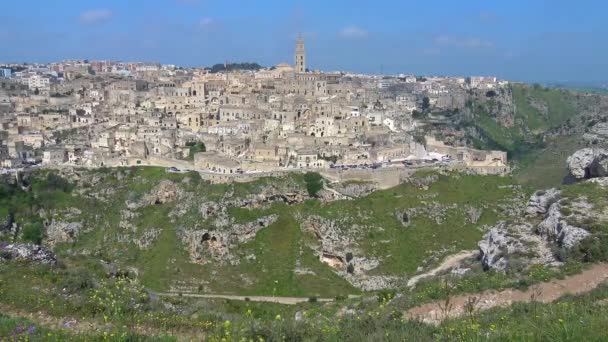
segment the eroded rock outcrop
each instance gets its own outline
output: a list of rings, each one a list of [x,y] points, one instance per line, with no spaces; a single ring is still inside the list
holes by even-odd
[[[278,215],[269,215],[248,223],[238,224],[232,224],[224,229],[220,230],[184,230],[180,231],[180,237],[188,252],[192,261],[198,263],[205,264],[212,261],[223,262],[229,262],[232,264],[238,264],[239,260],[230,253],[231,248],[254,239],[258,231],[272,224],[278,219]]]
[[[83,226],[81,222],[70,222],[58,221],[54,220],[46,227],[47,243],[52,246],[58,243],[66,242],[70,242],[74,240],[79,234]]]
[[[558,201],[550,206],[544,219],[538,226],[538,232],[542,235],[554,240],[560,247],[568,248],[572,248],[582,240],[589,235],[589,232],[582,228],[573,226],[567,222],[562,212],[562,207]]]
[[[0,261],[17,260],[49,265],[56,265],[57,261],[55,254],[47,248],[36,244],[11,244],[7,245],[0,245]]]
[[[331,185],[332,188],[343,195],[347,196],[351,198],[356,198],[363,197],[368,195],[377,189],[377,185],[373,183],[367,183],[350,182],[346,183],[336,183]]]
[[[554,203],[560,199],[561,192],[554,188],[547,190],[540,190],[535,192],[530,198],[527,205],[526,209],[526,213],[532,215],[540,215],[545,214],[550,206]]]
[[[162,204],[172,202],[178,198],[179,190],[176,184],[169,180],[162,180],[159,184],[154,187],[143,199],[144,204],[148,205],[157,204]]]
[[[509,226],[505,223],[500,223],[485,234],[483,238],[478,244],[480,252],[480,260],[484,269],[495,269],[500,271],[504,271],[508,267],[511,256],[517,253],[524,253],[528,250],[528,246],[523,242],[526,240],[525,236],[529,236],[533,229],[532,225],[525,224]]]
[[[176,201],[182,193],[181,189],[173,181],[167,180],[163,180],[155,186],[146,194],[141,199],[137,201],[131,200],[127,200],[126,205],[127,205],[127,209],[132,210],[152,205],[164,204]]]
[[[585,148],[577,151],[567,159],[568,168],[571,177],[577,180],[608,176],[608,151],[600,148]]]

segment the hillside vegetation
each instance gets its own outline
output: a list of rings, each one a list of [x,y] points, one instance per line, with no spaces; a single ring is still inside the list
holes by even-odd
[[[475,147],[483,149],[495,149],[507,152],[510,160],[516,168],[514,175],[519,182],[536,187],[558,186],[565,176],[563,164],[566,157],[586,144],[582,135],[596,124],[605,121],[608,100],[599,95],[574,92],[566,89],[546,88],[536,85],[513,84],[509,88],[501,89],[495,97],[479,96],[468,102],[466,109],[462,112],[460,125],[464,127]]]
[[[473,250],[485,232],[499,221],[516,221],[531,192],[510,177],[479,176],[456,173],[419,172],[407,182],[393,188],[345,198],[328,196],[325,181],[317,174],[295,174],[281,178],[266,178],[250,183],[212,184],[202,181],[197,173],[171,173],[155,166],[90,170],[37,171],[19,183],[4,182],[1,189],[2,213],[20,228],[16,231],[4,224],[1,234],[3,242],[40,241],[55,250],[59,263],[54,267],[18,261],[0,262],[0,336],[20,339],[69,340],[172,340],[176,339],[239,340],[322,340],[326,341],[421,340],[572,340],[583,336],[587,328],[596,329],[590,337],[601,340],[607,305],[608,291],[604,286],[587,295],[564,298],[552,304],[524,303],[444,320],[437,326],[404,318],[406,310],[436,300],[448,301],[456,295],[511,288],[525,289],[536,283],[570,276],[585,268],[585,262],[608,260],[605,250],[591,243],[604,239],[603,221],[587,222],[593,238],[562,258],[567,259],[560,269],[538,264],[525,268],[510,268],[503,272],[484,270],[478,260],[470,259],[459,266],[462,273],[447,272],[423,279],[414,287],[408,287],[405,280],[439,266],[445,256],[464,250]],[[293,306],[245,301],[188,297],[184,294],[225,294],[304,297],[308,302]],[[576,184],[561,187],[565,198],[584,198],[601,212],[608,206],[598,185]],[[245,240],[221,240],[232,232],[243,234]],[[353,189],[367,189],[365,182],[344,185]],[[562,201],[563,210],[577,210],[575,205]],[[334,299],[329,303],[321,303],[320,299]]]

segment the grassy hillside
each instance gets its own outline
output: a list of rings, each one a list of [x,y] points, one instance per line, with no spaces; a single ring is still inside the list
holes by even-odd
[[[537,87],[515,84],[511,86],[511,91],[513,104],[509,107],[499,101],[491,100],[483,102],[472,102],[470,106],[473,116],[473,120],[470,124],[476,127],[481,135],[482,139],[477,141],[479,147],[496,148],[508,152],[511,158],[521,159],[543,147],[543,135],[551,129],[566,123],[568,119],[575,117],[577,113],[575,106],[576,98],[572,94],[565,90]],[[511,112],[513,124],[509,126],[500,123],[496,116],[502,109]]]
[[[313,249],[318,243],[312,233],[304,230],[301,224],[310,217],[320,217],[332,222],[342,234],[352,240],[350,252],[358,257],[376,260],[378,265],[367,274],[378,276],[412,276],[418,267],[431,267],[447,254],[464,249],[474,249],[483,232],[478,227],[506,218],[503,208],[509,206],[521,193],[510,178],[488,176],[419,174],[417,179],[429,178],[428,185],[412,183],[373,193],[363,198],[324,203],[314,199],[292,205],[272,202],[255,209],[228,207],[228,218],[235,223],[250,222],[269,215],[277,215],[277,221],[258,232],[254,239],[230,249],[239,262],[221,262],[206,256],[208,263],[193,263],[179,235],[182,229],[205,229],[212,226],[215,217],[204,219],[198,209],[204,201],[225,201],[231,198],[244,198],[270,185],[293,184],[305,191],[306,186],[301,175],[243,183],[213,185],[200,181],[197,174],[171,174],[160,168],[140,167],[128,169],[81,171],[78,185],[69,184],[69,189],[41,190],[27,193],[16,191],[5,199],[12,204],[16,219],[25,226],[41,221],[35,213],[43,209],[45,221],[82,222],[83,229],[72,241],[58,243],[54,249],[66,263],[110,261],[123,268],[135,267],[144,286],[165,291],[174,288],[188,288],[192,291],[235,293],[244,295],[333,296],[359,293],[356,289],[327,265],[320,262]],[[127,202],[141,200],[162,180],[172,180],[187,196],[176,202],[144,206],[130,211],[133,217],[126,219]],[[135,242],[152,231],[159,232],[148,248],[138,247]],[[53,173],[40,172],[33,177],[34,184],[46,181]],[[480,212],[473,223],[468,213],[473,209]],[[407,211],[409,216],[407,227],[400,220]],[[97,184],[86,184],[92,178]],[[295,272],[296,268],[307,272]]]
[[[565,159],[584,144],[580,132],[584,130],[585,120],[584,116],[590,108],[598,108],[597,97],[582,96],[569,90],[514,84],[510,86],[511,93],[508,102],[501,98],[470,102],[468,108],[471,118],[466,124],[470,127],[474,127],[472,139],[477,148],[502,150],[508,153],[509,158],[516,167],[515,177],[521,183],[539,188],[559,185],[565,175]],[[557,129],[561,129],[560,133],[555,133]],[[500,122],[504,120],[511,123]]]
[[[365,293],[348,282],[345,274],[322,263],[316,253],[317,237],[303,227],[310,217],[320,217],[353,241],[347,248],[355,256],[379,262],[366,276],[394,276],[407,280],[421,267],[427,270],[438,264],[444,256],[462,250],[475,249],[486,225],[509,219],[514,207],[524,202],[530,194],[510,177],[481,176],[419,172],[409,182],[356,199],[325,202],[312,198],[291,205],[281,202],[270,202],[248,208],[230,203],[273,188],[308,193],[303,175],[259,180],[251,183],[211,184],[202,181],[196,173],[174,174],[153,166],[117,169],[78,170],[76,174],[59,174],[55,171],[39,171],[30,178],[32,192],[13,185],[3,184],[0,202],[21,226],[47,227],[51,221],[82,222],[83,228],[72,241],[55,244],[60,264],[54,268],[18,262],[0,262],[0,339],[43,340],[173,340],[176,335],[183,340],[319,340],[332,341],[419,340],[576,340],[583,336],[599,341],[605,336],[607,288],[603,287],[587,295],[567,298],[551,304],[530,303],[469,314],[434,326],[403,319],[403,313],[413,306],[463,293],[474,293],[490,289],[525,288],[535,283],[575,273],[581,269],[581,262],[569,261],[560,270],[538,265],[517,273],[484,272],[479,262],[471,260],[464,275],[444,274],[439,278],[422,280],[414,289],[403,288]],[[207,263],[194,263],[180,236],[183,229],[213,227],[218,214],[202,216],[201,205],[212,202],[225,205],[230,224],[248,223],[273,214],[278,219],[258,231],[254,238],[230,249],[239,262],[221,262],[204,253]],[[296,306],[185,297],[162,297],[156,293],[173,289],[188,292],[310,297],[310,301]],[[584,196],[600,209],[608,205],[600,189],[592,185],[578,184],[562,187],[566,196],[574,198]],[[144,201],[166,179],[178,185],[180,200],[148,203]],[[134,243],[150,231],[160,231],[146,249]],[[22,233],[2,236],[5,241],[30,239]],[[336,302],[325,304],[317,303],[315,297],[334,297]],[[605,236],[605,227],[596,226],[593,236]],[[592,245],[587,251],[605,251],[601,247]],[[363,296],[348,299],[350,294]]]

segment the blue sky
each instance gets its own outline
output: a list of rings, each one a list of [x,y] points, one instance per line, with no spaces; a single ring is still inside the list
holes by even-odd
[[[373,73],[379,72],[445,75],[496,75],[503,78],[528,81],[608,81],[608,0],[428,0],[424,1],[318,0],[158,0],[136,1],[132,0],[76,1],[59,0],[15,1],[4,1],[0,13],[0,62],[43,62],[73,58],[155,61],[193,66],[209,65],[225,61],[256,61],[264,65],[273,65],[282,62],[291,62],[295,39],[300,32],[305,36],[309,67],[325,70],[345,70]]]

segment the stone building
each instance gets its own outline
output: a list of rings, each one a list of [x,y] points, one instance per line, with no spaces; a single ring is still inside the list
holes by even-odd
[[[295,69],[297,73],[305,73],[306,71],[306,55],[303,38],[300,36],[297,41],[296,43],[295,56]]]

